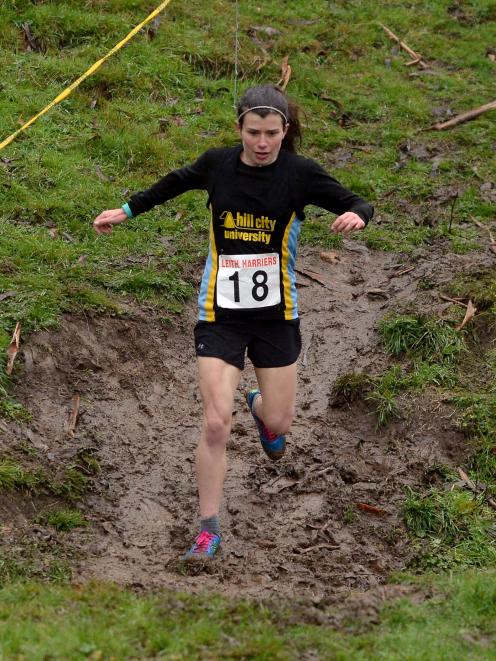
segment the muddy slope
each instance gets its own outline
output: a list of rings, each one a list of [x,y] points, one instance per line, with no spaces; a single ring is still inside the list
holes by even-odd
[[[330,407],[331,388],[337,376],[350,371],[376,373],[383,371],[386,360],[377,345],[376,324],[385,314],[415,300],[423,309],[440,312],[445,304],[435,294],[455,274],[491,257],[444,254],[441,247],[402,260],[396,255],[368,251],[360,242],[346,241],[334,264],[323,262],[318,252],[306,248],[299,257],[300,303],[304,347],[299,366],[298,414],[289,437],[289,450],[282,462],[273,465],[261,451],[252,421],[243,400],[243,389],[254,384],[252,368],[246,368],[236,402],[229,452],[229,469],[221,518],[225,533],[222,562],[196,576],[178,569],[177,557],[191,542],[197,523],[197,499],[192,460],[199,430],[201,413],[191,336],[196,312],[193,305],[171,326],[162,326],[145,311],[131,313],[127,318],[66,317],[59,332],[39,333],[24,344],[24,367],[15,395],[34,413],[30,426],[11,425],[2,445],[14,436],[36,446],[47,462],[69,461],[82,447],[94,449],[103,471],[95,480],[95,491],[84,501],[92,524],[87,530],[70,532],[69,539],[80,551],[76,574],[81,580],[97,577],[146,588],[164,586],[190,590],[212,589],[226,594],[250,596],[299,595],[318,600],[351,588],[363,590],[382,583],[391,571],[403,567],[411,555],[399,514],[405,486],[422,484],[428,468],[437,462],[457,465],[467,453],[447,406],[431,395],[403,402],[405,419],[377,432],[374,417],[365,403],[342,409]],[[64,434],[64,419],[74,393],[81,393],[81,415],[74,439]],[[33,526],[31,516],[18,510],[14,523],[29,532]],[[375,505],[387,511],[381,517],[358,509],[356,503]],[[429,292],[420,289],[417,282],[426,278],[439,285]],[[324,284],[303,275],[302,270],[317,272]]]

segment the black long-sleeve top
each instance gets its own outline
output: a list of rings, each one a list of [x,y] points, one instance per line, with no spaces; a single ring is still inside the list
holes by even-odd
[[[206,190],[208,194],[207,206],[211,209],[210,246],[199,294],[200,319],[208,321],[224,318],[294,319],[298,316],[294,267],[300,226],[305,217],[304,209],[309,203],[339,215],[347,211],[353,211],[367,224],[373,215],[373,207],[362,198],[345,188],[314,161],[284,150],[280,151],[277,160],[272,164],[260,167],[248,166],[240,160],[242,147],[209,149],[193,164],[169,173],[147,190],[132,195],[128,204],[133,215],[138,215],[189,190]]]

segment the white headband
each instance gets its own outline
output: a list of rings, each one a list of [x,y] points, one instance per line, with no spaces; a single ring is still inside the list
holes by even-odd
[[[280,110],[279,109],[272,106],[262,105],[258,105],[260,106],[255,106],[247,109],[240,114],[238,116],[238,120],[240,119],[247,113],[257,109],[267,109],[278,113],[282,116],[285,121],[285,123],[288,123],[288,120],[285,114]]]

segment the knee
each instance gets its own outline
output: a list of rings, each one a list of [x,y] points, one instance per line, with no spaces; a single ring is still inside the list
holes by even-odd
[[[266,415],[264,419],[264,423],[269,430],[278,435],[286,434],[290,429],[294,416],[294,409],[289,410],[273,412]]]
[[[231,412],[227,413],[227,412],[222,413],[217,411],[211,411],[204,414],[203,428],[205,441],[209,445],[226,445],[229,436],[231,423]]]

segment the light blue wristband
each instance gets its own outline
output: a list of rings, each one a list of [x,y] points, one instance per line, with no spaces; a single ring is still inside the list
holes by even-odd
[[[126,214],[128,218],[133,218],[133,214],[130,208],[128,203],[125,203],[122,207],[123,210]]]

